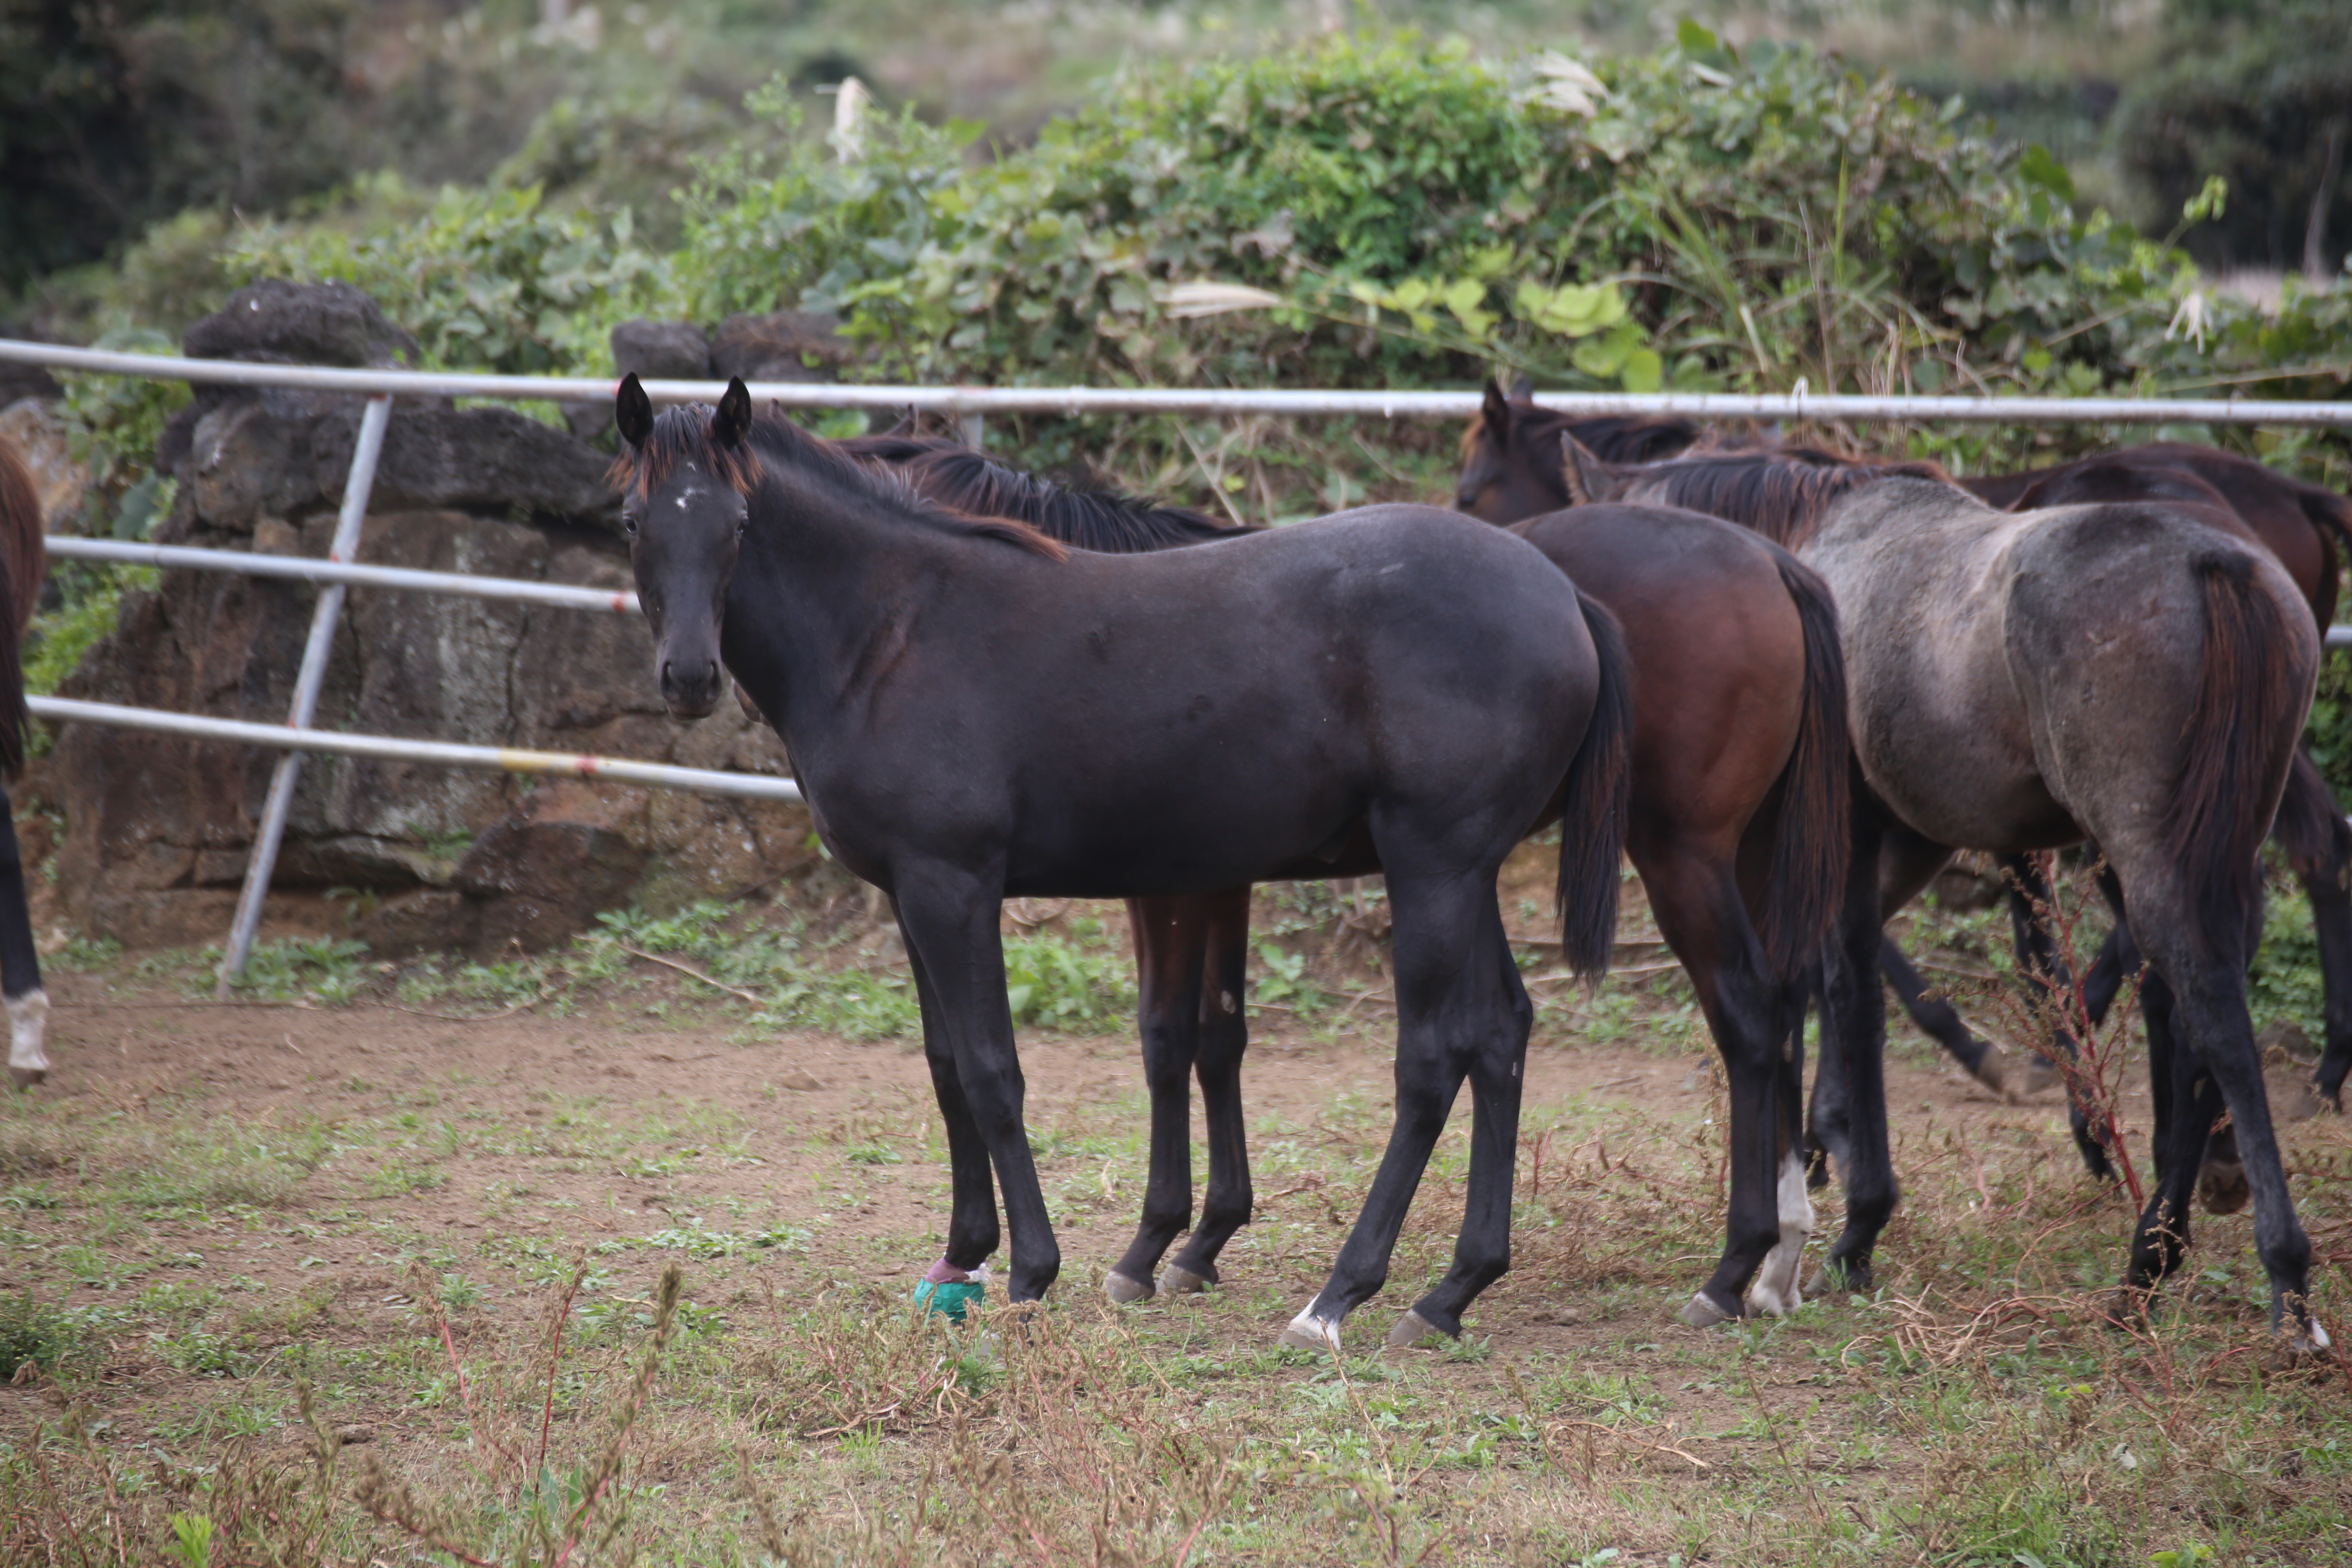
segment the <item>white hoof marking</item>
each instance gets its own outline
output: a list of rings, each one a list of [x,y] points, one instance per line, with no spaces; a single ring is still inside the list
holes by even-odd
[[[51,1066],[44,1049],[46,1017],[49,1005],[44,990],[36,988],[19,996],[5,998],[5,1007],[10,1026],[10,1051],[8,1064],[13,1075],[37,1082]]]
[[[1780,1224],[1780,1239],[1767,1256],[1746,1298],[1751,1310],[1779,1316],[1792,1312],[1803,1304],[1799,1280],[1803,1250],[1812,1231],[1814,1217],[1801,1159],[1793,1151],[1784,1157],[1775,1199]]]
[[[1279,1338],[1279,1342],[1289,1347],[1326,1352],[1337,1352],[1340,1347],[1339,1322],[1317,1316],[1310,1307],[1293,1319]]]

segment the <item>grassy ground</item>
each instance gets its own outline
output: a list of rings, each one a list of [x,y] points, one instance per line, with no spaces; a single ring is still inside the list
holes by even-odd
[[[1720,1220],[1722,1098],[1677,975],[1647,973],[1558,1005],[1530,1059],[1513,1272],[1481,1300],[1460,1344],[1334,1360],[1275,1348],[1274,1334],[1320,1282],[1386,1138],[1386,1024],[1375,975],[1292,932],[1265,959],[1294,1000],[1260,1015],[1249,1076],[1258,1211],[1207,1297],[1115,1310],[1099,1294],[1140,1196],[1141,1109],[1125,1025],[1024,1037],[1033,1139],[1066,1262],[1050,1302],[1021,1325],[1000,1306],[961,1328],[915,1311],[908,1290],[939,1247],[948,1175],[920,1058],[903,1039],[760,1024],[758,1007],[645,959],[532,984],[522,999],[445,994],[346,960],[341,998],[317,999],[325,964],[289,957],[280,1005],[202,1006],[193,954],[132,963],[84,946],[57,973],[58,1077],[1,1108],[0,1453],[0,1563],[2215,1563],[2340,1562],[2352,1552],[2352,1406],[2341,1368],[2273,1369],[2247,1215],[2202,1220],[2189,1269],[2142,1327],[2107,1323],[2127,1205],[2078,1174],[2056,1104],[2000,1105],[1904,1042],[1892,1076],[1905,1202],[1883,1245],[1879,1294],[1810,1304],[1790,1320],[1695,1333],[1671,1320],[1712,1260]],[[2324,1318],[2352,1298],[2352,1163],[2340,1118],[2285,1130]],[[1424,1184],[1386,1292],[1349,1324],[1364,1353],[1446,1257],[1459,1213],[1466,1128],[1458,1116]],[[1080,959],[1110,949],[1113,910],[1030,910]],[[1944,962],[1976,966],[1989,917],[1943,918]],[[652,950],[702,969],[731,952],[709,934]]]

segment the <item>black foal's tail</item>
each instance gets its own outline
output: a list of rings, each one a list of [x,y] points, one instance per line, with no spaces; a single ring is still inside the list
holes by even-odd
[[[2252,554],[2215,550],[2200,554],[2190,563],[2205,599],[2204,668],[2188,731],[2188,753],[2171,812],[2170,835],[2191,880],[2191,892],[2214,932],[2235,932],[2242,927],[2242,914],[2259,900],[2261,872],[2257,856],[2276,816],[2276,802],[2254,794],[2268,788],[2280,758],[2295,754],[2315,669],[2298,653],[2309,632],[2290,622],[2274,597],[2258,585]],[[2305,610],[2297,606],[2294,620],[2308,624]]]
[[[1780,579],[1795,605],[1802,625],[1806,662],[1797,742],[1780,779],[1781,802],[1759,931],[1769,961],[1781,979],[1796,979],[1818,960],[1841,912],[1851,846],[1847,692],[1835,605],[1823,579],[1784,551],[1776,551]]]
[[[1566,774],[1557,899],[1563,957],[1575,974],[1595,980],[1607,973],[1614,937],[1620,867],[1628,813],[1632,721],[1630,662],[1621,628],[1611,612],[1579,590],[1578,598],[1597,654],[1599,689],[1583,740]]]
[[[2336,807],[2330,789],[2307,753],[2297,748],[2272,833],[2294,872],[2301,876],[2327,875],[2352,861],[2352,828]]]

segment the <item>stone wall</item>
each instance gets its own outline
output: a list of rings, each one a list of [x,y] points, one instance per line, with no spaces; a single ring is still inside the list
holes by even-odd
[[[541,781],[397,763],[315,756],[306,763],[278,874],[272,916],[312,927],[330,917],[384,952],[449,948],[486,957],[557,943],[607,908],[734,895],[814,860],[807,815],[799,807],[569,780]],[[786,773],[779,740],[729,702],[709,719],[683,724],[664,714],[651,678],[651,640],[637,616],[355,588],[349,597],[318,712],[322,728]],[[216,742],[68,725],[44,773],[44,789],[68,816],[57,868],[63,911],[87,931],[140,947],[217,941],[226,931],[277,754]],[[395,405],[359,558],[363,563],[625,589],[631,584],[601,455],[570,435],[504,409]],[[155,592],[126,594],[116,631],[92,650],[60,694],[266,722],[283,722],[316,595],[311,587],[212,573],[166,573]],[[175,420],[160,453],[182,481],[164,542],[324,556],[358,423],[356,397],[209,390]],[[269,286],[242,292],[188,340],[230,356],[335,363],[397,362],[404,338],[355,291]]]

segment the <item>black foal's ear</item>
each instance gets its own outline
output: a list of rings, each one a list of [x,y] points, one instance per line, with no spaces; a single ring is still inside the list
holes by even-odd
[[[1591,505],[1612,499],[1617,489],[1615,473],[1568,431],[1561,432],[1562,477],[1572,506]]]
[[[623,440],[632,447],[641,447],[652,434],[654,420],[653,406],[636,374],[632,371],[622,379],[617,389],[614,413],[616,428]]]
[[[1482,405],[1482,431],[1498,450],[1507,448],[1511,420],[1511,411],[1503,390],[1498,381],[1490,376],[1485,384]]]
[[[719,402],[711,427],[712,437],[722,447],[731,448],[740,445],[751,428],[752,415],[751,400],[746,384],[739,377],[732,378]]]
[[[1515,378],[1509,392],[1510,399],[1516,402],[1527,402],[1532,399],[1534,390],[1531,378],[1522,373]]]

